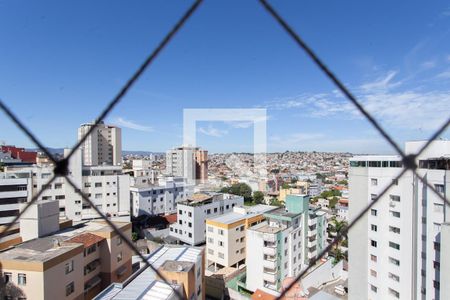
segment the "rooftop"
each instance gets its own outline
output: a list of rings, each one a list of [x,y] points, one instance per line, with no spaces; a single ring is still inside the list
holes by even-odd
[[[111,299],[118,300],[141,299],[174,299],[175,295],[171,287],[180,288],[176,285],[169,285],[159,280],[155,272],[151,269],[144,266],[144,270],[136,273],[121,285],[119,284],[112,284],[93,299],[102,300]],[[171,261],[172,263],[181,262],[191,263],[192,264],[197,262],[201,263],[201,259],[202,249],[193,247],[183,246],[176,246],[164,245],[146,257],[151,265],[157,269],[165,265],[166,261]]]
[[[270,226],[268,223],[264,222],[259,224],[258,224],[248,229],[251,230],[258,231],[258,232],[274,234],[278,232],[283,230],[284,228],[280,226]]]
[[[266,213],[264,213],[268,215],[269,216],[273,216],[278,217],[276,216],[282,217],[293,218],[299,215],[298,213],[291,213],[286,210],[286,208],[282,207],[281,207],[274,210],[270,211]]]
[[[268,205],[259,204],[254,206],[249,206],[235,207],[233,211],[210,219],[209,220],[220,223],[225,224],[230,224],[242,220],[256,216],[272,210],[276,209],[276,206],[272,206]]]
[[[105,240],[105,238],[91,233],[84,233],[79,235],[78,235],[68,240],[66,240],[66,242],[73,243],[80,243],[84,245],[84,248],[88,248],[93,245],[104,240]]]
[[[193,262],[185,261],[180,261],[166,260],[161,267],[161,269],[166,271],[173,272],[187,272],[195,265]]]

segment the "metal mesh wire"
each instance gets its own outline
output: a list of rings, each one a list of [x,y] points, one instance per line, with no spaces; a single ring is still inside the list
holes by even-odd
[[[9,230],[29,207],[35,203],[42,194],[57,177],[63,177],[86,202],[90,204],[101,217],[143,261],[147,267],[151,269],[164,281],[170,286],[172,286],[161,273],[149,263],[134,244],[100,209],[95,206],[91,200],[68,176],[68,163],[70,158],[92,132],[100,122],[104,120],[114,108],[123,98],[158,55],[162,51],[198,8],[204,0],[196,0],[187,10],[132,76],[124,85],[96,119],[94,124],[85,135],[81,137],[64,159],[57,161],[47,149],[39,140],[6,105],[4,101],[0,98],[0,108],[13,123],[40,149],[46,154],[55,166],[53,176],[27,204],[19,214],[0,233],[0,238],[4,237]],[[403,167],[396,177],[396,180],[400,179],[404,174],[410,171],[450,207],[450,202],[431,184],[423,177],[418,174],[415,159],[426,150],[428,146],[446,130],[450,123],[450,118],[430,137],[422,148],[415,154],[406,155],[398,145],[379,123],[364,107],[358,100],[317,55],[307,43],[294,30],[266,0],[259,0],[260,3],[293,40],[342,93],[395,150],[402,157]],[[277,299],[282,299],[291,288],[306,274],[315,266],[318,261],[346,236],[351,229],[390,189],[395,183],[394,179],[389,185],[360,212],[356,216],[342,231],[338,232],[333,241],[318,254],[308,265],[288,286],[283,289]],[[177,289],[172,288],[178,299],[184,299]]]

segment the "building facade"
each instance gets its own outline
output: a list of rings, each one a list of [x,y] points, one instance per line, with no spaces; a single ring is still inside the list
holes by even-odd
[[[441,244],[450,242],[442,239],[441,226],[448,221],[448,206],[413,174],[408,172],[398,180],[394,179],[401,170],[402,162],[399,156],[358,156],[350,159],[349,206],[349,220],[353,218],[377,196],[389,184],[394,181],[394,185],[349,232],[349,299],[441,299],[441,288],[450,282],[442,282],[443,272],[448,273],[440,266],[447,263],[449,257],[440,250],[446,247]],[[449,196],[450,142],[439,140],[431,143],[421,156],[417,157],[418,173],[444,195]],[[426,142],[406,142],[405,154],[415,154]]]
[[[81,146],[83,154],[83,164],[87,166],[105,165],[112,165],[116,166],[122,164],[122,152],[121,129],[117,127],[109,125],[105,125],[104,122],[100,122]],[[78,141],[94,126],[94,123],[87,123],[81,125],[78,130]]]
[[[183,178],[175,178],[171,177],[163,180],[159,180],[158,184],[143,184],[130,187],[132,208],[132,214],[135,218],[141,215],[161,215],[176,213],[177,202],[185,201],[192,192],[192,188],[188,186]]]
[[[263,213],[277,208],[275,206],[263,205],[262,204],[248,207],[241,207],[235,206],[231,212],[215,217],[206,219],[206,257],[207,267],[212,273],[225,267],[235,267],[237,268],[245,263],[246,253],[246,244],[245,237],[247,228],[258,224],[264,220]]]
[[[208,177],[208,152],[197,147],[182,146],[177,148],[172,149],[166,152],[166,174],[172,176],[180,177],[184,177],[190,185],[196,182],[200,182],[202,183],[206,181]]]
[[[90,222],[74,227],[59,230],[58,218],[58,209],[56,201],[40,201],[32,206],[25,216],[25,220],[21,220],[21,232],[24,242],[0,253],[1,272],[3,285],[0,289],[1,299],[91,299],[98,293],[112,282],[122,282],[131,275],[131,249],[126,246],[118,235],[104,222]],[[124,235],[131,239],[131,223],[114,222]]]
[[[217,193],[208,192],[210,193],[205,193],[193,194],[184,201],[177,204],[177,223],[170,225],[170,235],[183,242],[192,245],[197,245],[205,243],[206,229],[206,219],[232,211],[234,206],[242,206],[244,201],[243,197],[229,194]]]
[[[29,197],[30,187],[30,181],[26,178],[20,178],[12,174],[4,173],[0,173],[0,225],[8,224],[13,221],[15,217],[19,214],[19,205],[20,203],[28,201]]]

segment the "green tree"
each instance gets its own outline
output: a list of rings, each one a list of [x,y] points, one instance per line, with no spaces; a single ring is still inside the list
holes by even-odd
[[[244,202],[252,201],[252,191],[250,187],[250,186],[245,183],[236,183],[229,187],[225,187],[221,189],[221,192],[226,193],[237,195],[244,197]]]
[[[341,180],[337,182],[338,184],[343,185],[348,185],[348,181],[346,180]]]
[[[272,198],[270,202],[270,205],[279,207],[283,206],[283,203],[281,202],[276,198]]]
[[[289,189],[290,187],[291,186],[287,183],[283,183],[282,185],[282,189]]]
[[[260,191],[257,191],[253,192],[253,202],[256,204],[260,204],[264,202],[264,193]]]
[[[132,241],[137,241],[138,239],[138,233],[136,232],[132,232]]]

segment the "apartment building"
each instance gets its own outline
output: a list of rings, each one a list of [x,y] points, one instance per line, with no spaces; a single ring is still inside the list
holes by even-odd
[[[442,278],[447,278],[448,269],[442,269],[443,264],[448,266],[449,256],[440,250],[448,248],[448,235],[441,234],[441,225],[448,221],[448,208],[440,198],[436,195],[413,174],[408,172],[398,180],[394,179],[401,170],[403,164],[399,156],[357,156],[350,159],[349,204],[349,219],[351,220],[377,196],[390,182],[395,184],[349,232],[349,299],[446,299],[440,293],[450,282],[442,282]],[[423,177],[443,195],[449,196],[450,141],[437,140],[431,143],[427,150],[416,159],[418,174]],[[406,142],[405,149],[406,154],[414,154],[426,143],[421,141]]]
[[[162,215],[176,213],[177,202],[185,201],[192,192],[193,187],[187,185],[185,179],[180,177],[176,178],[172,177],[162,178],[158,179],[158,184],[149,184],[145,183],[133,186],[130,187],[132,210],[132,215],[136,217],[143,215]]]
[[[205,300],[204,258],[204,250],[200,248],[181,246],[164,245],[149,255],[147,256],[148,262],[160,272],[164,276],[168,283],[164,281],[151,269],[142,263],[143,267],[123,283],[113,283],[94,298],[96,300],[146,299],[173,300],[178,300],[177,291],[184,299]]]
[[[277,291],[280,289],[283,280],[287,277],[295,277],[301,270],[304,266],[308,215],[308,197],[289,195],[286,199],[286,208],[282,207],[272,211],[264,213],[265,221],[252,227],[247,230],[246,238],[247,248],[252,250],[252,254],[247,256],[246,260],[247,270],[247,276],[246,287],[250,292],[262,287]]]
[[[69,166],[69,176],[74,183],[81,188],[84,193],[90,197],[96,207],[106,214],[113,217],[122,218],[126,221],[129,221],[130,210],[129,175],[123,174],[121,166],[82,166],[82,152],[78,149],[70,159]],[[60,211],[60,215],[76,221],[84,219],[90,219],[99,217],[93,208],[86,202],[81,197],[67,182],[65,178],[61,177],[56,178],[52,184],[47,184],[53,175],[53,165],[34,165],[32,166],[10,166],[6,168],[6,174],[17,177],[28,182],[27,195],[28,201],[44,187],[48,188],[40,195],[39,200],[55,200],[59,202]],[[67,148],[64,153],[67,154],[69,150]]]
[[[102,120],[87,138],[81,146],[83,154],[83,164],[87,166],[105,165],[113,165],[117,166],[122,164],[122,151],[121,130],[122,129],[111,125],[106,125]],[[78,141],[94,126],[94,122],[83,124],[78,128]]]
[[[319,253],[327,246],[327,228],[328,224],[326,216],[326,212],[321,210],[320,208],[311,208],[310,206],[308,217],[307,245],[307,255],[305,263],[308,264],[310,260],[316,258]]]
[[[232,211],[234,206],[242,206],[244,202],[243,197],[229,194],[206,192],[201,193],[197,193],[190,196],[184,201],[177,204],[177,223],[170,225],[170,235],[184,243],[192,245],[197,245],[205,243],[206,229],[206,219]]]
[[[131,250],[126,246],[118,235],[104,222],[87,222],[59,231],[58,214],[58,204],[54,201],[41,201],[31,206],[20,229],[21,234],[26,241],[0,253],[0,260],[2,276],[4,284],[0,290],[1,297],[5,299],[92,299],[95,295],[112,282],[123,282],[131,273]],[[131,238],[131,223],[114,222],[115,224],[127,237]]]
[[[207,180],[208,172],[208,155],[206,150],[202,150],[197,147],[193,147],[183,146],[176,148],[172,149],[166,152],[166,171],[167,175],[186,178],[189,184],[195,183],[197,180],[203,182]]]
[[[225,267],[235,267],[237,268],[245,263],[246,253],[246,243],[245,238],[247,228],[260,223],[264,220],[263,213],[276,209],[275,206],[261,205],[249,206],[250,207],[235,206],[232,211],[216,217],[206,219],[206,259],[208,271],[215,272]]]
[[[19,204],[22,202],[26,202],[29,197],[30,186],[30,182],[25,178],[19,178],[13,174],[4,173],[0,173],[0,225],[8,224],[13,221],[15,217],[19,214]]]

